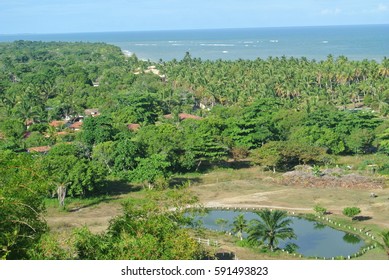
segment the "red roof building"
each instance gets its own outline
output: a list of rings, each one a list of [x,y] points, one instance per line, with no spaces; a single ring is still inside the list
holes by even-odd
[[[69,128],[75,131],[77,131],[81,129],[82,123],[81,121],[77,121],[79,122],[75,122],[69,126]]]
[[[129,125],[128,123],[127,128],[132,131],[136,131],[140,128],[140,124],[132,123],[130,124]]]
[[[53,121],[48,124],[53,127],[57,128],[64,125],[65,123],[64,121],[56,120]]]

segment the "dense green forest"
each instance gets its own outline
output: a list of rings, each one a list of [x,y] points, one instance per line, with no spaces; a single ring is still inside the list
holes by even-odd
[[[101,43],[17,42],[0,44],[0,258],[48,258],[39,246],[47,237],[47,226],[40,215],[44,208],[43,197],[58,198],[60,205],[64,206],[67,197],[85,197],[103,192],[108,182],[114,178],[150,189],[160,190],[171,187],[174,175],[203,170],[221,165],[230,160],[250,159],[253,163],[275,172],[290,170],[298,164],[334,165],[336,156],[369,154],[366,165],[374,165],[380,174],[389,174],[389,59],[385,58],[381,61],[351,61],[344,57],[329,57],[322,62],[302,58],[270,57],[266,60],[204,61],[185,53],[182,60],[152,62],[140,60],[135,56],[126,57],[118,47]],[[53,258],[78,258],[82,259],[115,258],[199,258],[204,256],[200,249],[180,226],[187,222],[180,213],[171,213],[173,218],[156,211],[156,202],[138,207],[127,203],[123,216],[112,221],[106,235],[96,236],[84,229],[77,232],[75,256],[59,251]],[[144,248],[144,254],[129,256],[126,252],[130,249],[138,252],[137,248]],[[107,249],[110,245],[116,247],[118,255],[109,255]],[[181,251],[174,247],[179,242],[187,250]],[[153,251],[159,243],[165,250]],[[87,250],[100,245],[98,252]],[[169,202],[166,207],[170,207],[173,200],[166,198]],[[188,203],[183,197],[176,200]],[[144,223],[143,215],[150,218]]]

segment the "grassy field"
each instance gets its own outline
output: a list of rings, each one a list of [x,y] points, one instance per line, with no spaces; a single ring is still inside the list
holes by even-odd
[[[189,188],[199,199],[202,205],[206,207],[213,207],[258,209],[262,208],[283,209],[295,214],[304,213],[314,213],[313,207],[318,204],[326,208],[331,213],[327,217],[344,227],[356,228],[358,233],[369,233],[379,238],[379,234],[384,230],[389,230],[389,188],[374,189],[375,197],[370,197],[371,189],[318,188],[297,186],[287,186],[280,184],[281,173],[263,172],[260,168],[247,166],[243,169],[223,168],[200,174],[189,174],[176,180],[190,182]],[[48,204],[47,220],[53,232],[71,231],[75,227],[86,225],[94,232],[100,232],[107,228],[109,220],[121,212],[121,202],[129,198],[144,198],[144,190],[135,189],[125,184],[116,185],[112,184],[110,192],[106,195],[86,200],[68,200],[65,211],[58,209],[56,203],[51,200]],[[236,246],[234,237],[208,232],[205,238],[215,239],[219,241],[218,251],[234,252],[239,259],[299,259],[299,257],[279,253],[275,254],[261,253],[256,252],[251,249]],[[362,209],[359,221],[353,221],[342,214],[342,208],[356,206]],[[376,248],[363,255],[359,259],[388,259],[385,251],[381,248]]]

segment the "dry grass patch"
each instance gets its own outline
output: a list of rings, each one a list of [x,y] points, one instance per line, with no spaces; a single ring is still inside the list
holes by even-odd
[[[191,189],[205,206],[214,207],[261,208],[266,207],[279,208],[296,212],[313,212],[313,207],[318,204],[324,207],[335,215],[343,216],[342,213],[343,208],[353,206],[359,207],[362,211],[361,215],[370,217],[372,218],[358,223],[364,225],[378,225],[384,228],[389,228],[389,188],[375,189],[356,189],[336,187],[328,188],[319,188],[311,187],[307,188],[300,185],[290,186],[285,186],[280,183],[280,174],[274,174],[270,172],[263,172],[258,166],[245,169],[237,170],[218,170],[201,177],[200,183],[192,184]],[[371,192],[375,193],[377,197],[370,197]]]

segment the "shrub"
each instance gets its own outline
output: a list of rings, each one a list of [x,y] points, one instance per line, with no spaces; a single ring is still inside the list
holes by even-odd
[[[343,213],[344,215],[349,217],[353,219],[357,215],[361,212],[361,209],[357,207],[347,207],[343,209]]]
[[[317,205],[314,207],[314,211],[318,214],[319,214],[323,215],[326,214],[327,210],[327,209],[319,205]]]

